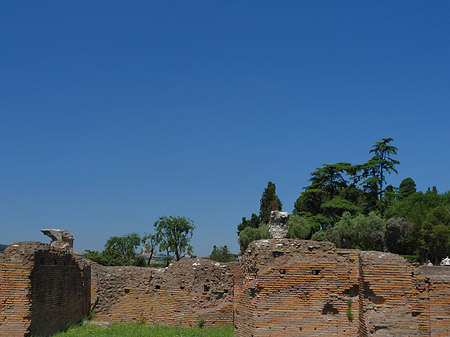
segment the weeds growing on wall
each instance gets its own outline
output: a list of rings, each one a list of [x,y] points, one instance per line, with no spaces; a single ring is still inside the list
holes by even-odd
[[[352,321],[354,317],[354,316],[351,309],[352,301],[352,299],[348,299],[347,301],[348,309],[346,313],[347,316],[350,321]]]

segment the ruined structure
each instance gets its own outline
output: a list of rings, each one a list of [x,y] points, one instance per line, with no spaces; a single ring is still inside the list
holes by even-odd
[[[414,267],[396,254],[337,249],[332,243],[281,239],[271,239],[251,242],[240,263],[223,264],[201,259],[185,259],[163,269],[128,267],[105,267],[74,256],[67,251],[37,242],[21,242],[10,245],[0,259],[0,336],[22,336],[30,334],[46,336],[64,328],[68,323],[76,323],[92,309],[98,321],[121,322],[145,320],[149,324],[196,326],[201,320],[207,326],[236,325],[235,334],[240,337],[267,336],[450,336],[450,267]]]
[[[74,240],[73,235],[66,230],[60,229],[41,229],[41,232],[45,235],[49,236],[52,240],[53,241],[49,244],[53,247],[54,247],[67,250],[71,253],[73,253],[73,242]]]
[[[288,230],[288,226],[289,214],[288,212],[272,211],[271,212],[270,216],[269,231],[269,237],[272,239],[281,239],[286,238]]]
[[[34,242],[22,242],[10,244],[0,259],[0,336],[50,335],[62,330],[69,324],[75,324],[88,314],[90,307],[90,268],[86,260],[75,257],[66,250],[56,248],[44,243]]]

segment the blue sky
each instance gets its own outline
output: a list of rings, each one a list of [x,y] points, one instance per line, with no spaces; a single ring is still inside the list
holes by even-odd
[[[194,220],[196,228],[192,242],[196,255],[208,255],[214,245],[228,245],[232,251],[238,252],[236,228],[242,217],[259,212],[259,199],[269,180],[275,182],[284,210],[292,211],[294,202],[308,183],[309,174],[322,164],[340,162],[362,163],[368,160],[370,147],[382,138],[391,137],[398,148],[399,174],[388,177],[388,182],[396,186],[406,177],[413,177],[420,191],[435,185],[441,193],[450,190],[449,170],[450,74],[450,1],[394,1],[81,1],[13,1],[0,3],[0,243],[30,240],[49,242],[38,230],[42,228],[66,228],[75,235],[75,250],[102,249],[109,236],[150,232],[157,218],[164,215],[186,216]]]

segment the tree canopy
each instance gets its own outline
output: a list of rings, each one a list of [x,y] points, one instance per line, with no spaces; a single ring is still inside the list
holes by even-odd
[[[162,216],[154,223],[155,230],[160,240],[160,249],[168,253],[171,252],[175,254],[176,261],[179,261],[183,254],[191,247],[189,243],[192,237],[194,229],[194,222],[188,218],[176,216]]]
[[[154,234],[146,234],[141,238],[137,233],[133,233],[122,236],[114,236],[108,239],[103,252],[93,251],[87,250],[85,257],[103,265],[132,265],[141,266],[150,265],[152,257],[157,249],[162,252],[166,252],[166,264],[169,264],[173,255],[174,255],[177,262],[185,252],[192,252],[192,248],[189,243],[192,237],[195,228],[193,221],[184,217],[174,216],[162,216],[154,224]],[[148,262],[146,263],[142,255],[136,254],[136,249],[142,244],[142,251],[149,254]]]
[[[412,260],[423,261],[430,259],[436,263],[444,256],[450,255],[450,192],[439,194],[435,185],[424,192],[416,191],[416,184],[412,178],[404,178],[398,187],[388,183],[388,179],[391,174],[397,174],[400,163],[396,158],[398,150],[393,144],[393,138],[383,138],[372,146],[368,152],[370,156],[366,162],[354,164],[343,161],[332,164],[325,164],[311,172],[310,185],[305,187],[295,202],[293,212],[289,221],[288,238],[323,240],[334,242],[337,247],[387,251],[403,255]],[[268,237],[268,218],[270,201],[275,199],[275,185],[270,181],[261,199],[260,217],[253,213],[249,221],[245,217],[238,227],[238,240],[242,253],[251,241]]]

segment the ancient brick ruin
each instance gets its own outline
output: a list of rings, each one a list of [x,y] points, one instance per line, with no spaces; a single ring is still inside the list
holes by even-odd
[[[0,336],[50,335],[69,324],[78,322],[92,310],[97,313],[95,319],[99,321],[120,322],[145,320],[149,324],[196,326],[202,321],[207,326],[235,325],[237,336],[450,336],[450,267],[414,267],[396,254],[337,249],[330,243],[281,239],[253,241],[242,258],[242,262],[225,264],[202,259],[185,259],[163,269],[128,267],[105,267],[74,256],[67,250],[36,242],[21,242],[10,245],[0,259]]]

